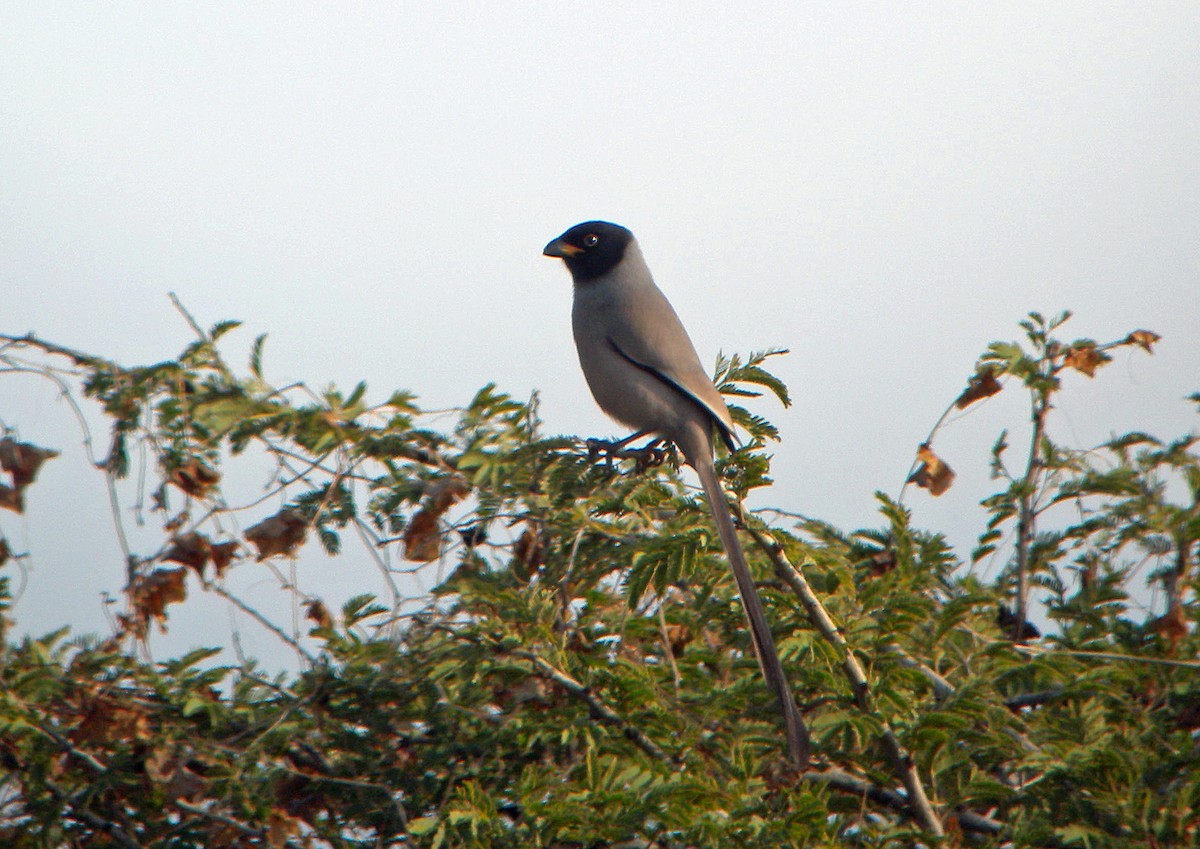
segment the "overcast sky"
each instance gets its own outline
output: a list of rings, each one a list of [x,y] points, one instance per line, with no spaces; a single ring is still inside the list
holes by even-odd
[[[774,490],[758,500],[852,527],[875,524],[873,490],[899,491],[917,444],[960,389],[989,340],[1014,338],[1027,310],[1076,312],[1064,334],[1110,340],[1143,326],[1164,335],[1155,356],[1124,352],[1093,381],[1072,374],[1054,426],[1063,440],[1082,446],[1133,427],[1175,437],[1200,422],[1185,396],[1200,389],[1200,10],[1198,3],[778,3],[239,4],[0,4],[0,333],[32,330],[56,342],[138,365],[174,356],[190,335],[166,296],[173,290],[201,322],[244,319],[233,350],[268,332],[267,375],[278,382],[369,383],[374,402],[404,386],[433,406],[463,403],[489,380],[522,398],[539,389],[548,431],[592,435],[618,432],[594,407],[578,369],[569,330],[570,277],[539,251],[548,239],[584,218],[609,218],[631,228],[707,363],[718,353],[786,346],[793,354],[775,364],[797,401],[786,413],[765,401],[755,409],[781,424]],[[0,514],[0,531],[34,554],[19,625],[36,633],[70,620],[83,630],[104,630],[98,593],[119,590],[124,577],[100,483],[81,485],[77,429],[52,387],[0,374],[0,420],[29,440],[65,450],[30,494],[27,515]],[[960,484],[934,503],[923,491],[908,494],[918,522],[968,547],[980,527],[989,448],[1003,426],[1019,432],[1026,411],[1012,389],[942,433],[935,447],[960,473]],[[181,614],[181,639],[203,639],[204,629]]]

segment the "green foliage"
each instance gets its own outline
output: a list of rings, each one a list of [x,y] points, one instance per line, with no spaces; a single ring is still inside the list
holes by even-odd
[[[452,416],[426,413],[406,390],[375,406],[362,383],[348,393],[269,386],[263,374],[264,336],[256,339],[245,376],[224,363],[217,344],[237,323],[219,323],[170,362],[132,369],[25,337],[0,342],[0,359],[37,354],[48,377],[68,379],[52,362],[65,355],[113,428],[107,474],[127,475],[132,444],[147,445],[156,465],[148,485],[165,540],[160,550],[133,556],[116,631],[105,639],[68,639],[66,630],[4,644],[0,656],[0,842],[7,846],[244,847],[894,846],[971,844],[1061,846],[1185,846],[1200,825],[1200,756],[1192,738],[1200,722],[1195,595],[1200,526],[1200,464],[1193,435],[1169,441],[1133,432],[1086,451],[1055,442],[1050,414],[1067,370],[1095,371],[1116,345],[1152,345],[1144,330],[1110,345],[1054,338],[1068,318],[1029,316],[1024,343],[994,343],[984,352],[963,407],[1014,382],[1031,393],[1029,453],[1013,459],[1006,430],[991,452],[998,490],[984,502],[990,516],[971,562],[963,563],[941,534],[914,527],[906,505],[880,494],[880,526],[846,533],[814,518],[767,522],[772,513],[745,516],[745,540],[796,696],[812,728],[816,760],[801,776],[785,769],[781,729],[705,506],[661,453],[612,452],[541,432],[536,398],[523,403],[488,385]],[[227,594],[223,576],[301,553],[312,531],[317,544],[342,558],[377,559],[385,578],[330,612],[319,598],[296,601],[310,635],[266,624],[309,659],[298,672],[271,675],[251,664],[217,666],[211,648],[152,664],[136,651],[151,622],[166,624],[190,587]],[[224,469],[253,451],[274,459],[278,512],[234,538],[220,519],[232,509]],[[751,444],[720,459],[720,470],[736,497],[769,484],[771,422],[738,410]],[[718,362],[718,384],[729,394],[752,398],[760,387],[787,405],[787,389],[763,366],[773,351]],[[447,577],[419,609],[398,594],[389,576],[426,560],[442,565]],[[1022,629],[1037,604],[1054,630],[1035,640]],[[1006,567],[991,581],[974,564],[999,557]],[[0,622],[11,603],[8,576],[0,572]],[[1152,588],[1159,610],[1140,613]]]

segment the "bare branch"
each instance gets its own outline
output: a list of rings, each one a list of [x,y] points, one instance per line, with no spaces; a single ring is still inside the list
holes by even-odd
[[[939,699],[944,699],[954,694],[955,690],[954,686],[941,675],[925,664],[920,662],[913,658],[899,646],[894,643],[885,648],[896,657],[901,666],[917,670],[928,679],[933,687],[935,696]]]
[[[256,610],[216,583],[207,583],[205,588],[228,600],[243,612],[255,619],[261,625],[276,635],[280,639],[295,650],[297,654],[311,665],[315,665],[317,661],[315,657],[301,646],[298,640],[294,639]]]

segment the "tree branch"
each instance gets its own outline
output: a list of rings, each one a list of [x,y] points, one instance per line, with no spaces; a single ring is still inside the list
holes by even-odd
[[[819,770],[811,770],[803,774],[802,778],[806,781],[827,786],[835,790],[859,796],[903,814],[911,816],[911,808],[908,798],[903,794],[880,786],[835,767]],[[1004,833],[1008,828],[1004,823],[983,815],[968,811],[958,811],[953,814],[964,830],[982,834],[996,835]]]
[[[905,789],[910,814],[922,829],[938,837],[944,834],[943,827],[926,794],[912,759],[889,726],[875,710],[866,675],[849,645],[801,571],[791,564],[784,555],[780,544],[761,530],[747,523],[746,528],[750,535],[771,560],[777,576],[788,584],[800,599],[810,619],[825,639],[841,651],[842,666],[860,710],[876,715],[882,729],[881,739],[894,773]]]
[[[594,717],[603,723],[616,728],[622,732],[624,736],[649,755],[662,763],[673,766],[673,760],[652,740],[639,729],[629,723],[600,700],[587,686],[561,671],[539,656],[529,651],[514,651],[513,655],[531,661],[538,675],[556,683],[571,695],[585,703]]]
[[[290,636],[260,613],[214,582],[205,583],[205,589],[215,593],[233,604],[245,613],[255,619],[261,625],[269,630],[291,647],[312,666],[316,665],[316,658],[301,646],[298,641]]]

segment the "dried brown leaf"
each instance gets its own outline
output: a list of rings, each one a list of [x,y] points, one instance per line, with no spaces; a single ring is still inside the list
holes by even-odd
[[[955,405],[958,409],[962,409],[977,401],[1000,392],[1003,387],[996,377],[993,368],[989,366],[984,366],[970,380],[968,386],[956,400]]]
[[[545,550],[545,544],[540,533],[527,526],[515,543],[513,551],[515,558],[532,572],[540,568],[544,560]]]
[[[451,506],[459,501],[471,491],[468,481],[461,475],[453,474],[432,480],[426,487],[426,496],[428,500],[427,509],[436,517],[440,517]]]
[[[229,567],[239,548],[239,544],[235,539],[220,543],[212,543],[210,554],[216,576],[218,579],[222,577]]]
[[[305,611],[305,618],[315,623],[313,631],[332,627],[333,623],[332,617],[324,603],[319,599],[310,599],[304,603]]]
[[[0,439],[0,466],[11,475],[13,487],[18,491],[22,490],[34,480],[41,465],[47,460],[59,456],[58,451],[38,447],[29,443],[17,442],[9,437]]]
[[[404,555],[407,560],[418,562],[430,562],[440,555],[440,538],[437,515],[422,507],[412,518],[405,529],[403,539],[405,548]]]
[[[168,475],[168,480],[180,489],[189,495],[203,498],[220,480],[220,474],[196,458],[190,458],[187,462],[171,470]]]
[[[276,514],[265,519],[244,532],[245,538],[257,548],[256,560],[260,562],[272,556],[278,555],[293,556],[306,538],[308,526],[302,515],[292,508],[285,508]]]
[[[441,539],[439,519],[451,506],[464,498],[470,491],[470,485],[466,478],[458,474],[451,474],[431,480],[425,486],[424,505],[413,515],[405,529],[403,537],[405,559],[415,562],[427,562],[437,559],[441,552]]]
[[[6,485],[0,484],[0,507],[8,509],[19,514],[23,512],[23,495],[21,491],[10,487]]]
[[[190,511],[184,510],[164,523],[163,530],[168,533],[175,533],[186,525],[190,519]],[[158,500],[152,510],[165,510],[165,504]],[[152,498],[158,497],[159,493],[155,493]]]
[[[1175,655],[1179,644],[1188,634],[1189,630],[1182,604],[1172,604],[1164,615],[1151,620],[1148,624],[1149,629],[1160,635],[1167,643],[1169,655]]]
[[[99,745],[109,745],[148,740],[151,736],[151,721],[143,707],[134,701],[119,701],[106,695],[84,695],[80,707],[82,720],[71,736],[74,741]]]
[[[138,636],[145,636],[147,623],[153,618],[165,631],[166,611],[167,605],[184,601],[186,597],[186,568],[178,569],[157,569],[136,580],[130,591],[131,604],[134,616],[131,624]]]
[[[171,545],[161,558],[166,561],[179,563],[193,569],[199,577],[204,578],[204,570],[212,555],[212,545],[210,541],[203,533],[193,532],[172,538]]]
[[[689,643],[693,642],[694,636],[693,631],[685,625],[677,624],[666,626],[665,634],[672,653],[677,655],[683,651]]]
[[[919,466],[909,479],[909,481],[929,490],[933,496],[940,496],[950,487],[955,477],[953,470],[939,457],[932,450],[928,443],[924,443],[919,446],[917,455],[920,462]]]
[[[868,560],[868,565],[871,575],[875,577],[881,577],[896,568],[897,562],[895,551],[891,549],[887,549],[873,554]]]
[[[267,842],[271,849],[283,849],[287,844],[289,839],[300,832],[302,821],[295,817],[291,816],[281,809],[275,808],[270,811],[267,822]]]
[[[1108,355],[1099,350],[1094,343],[1089,342],[1077,343],[1067,350],[1063,364],[1084,374],[1090,378],[1094,376],[1096,369],[1111,359]]]
[[[1149,353],[1153,353],[1152,346],[1163,338],[1158,334],[1152,331],[1142,329],[1131,332],[1125,340],[1125,344],[1135,344],[1141,347]]]

